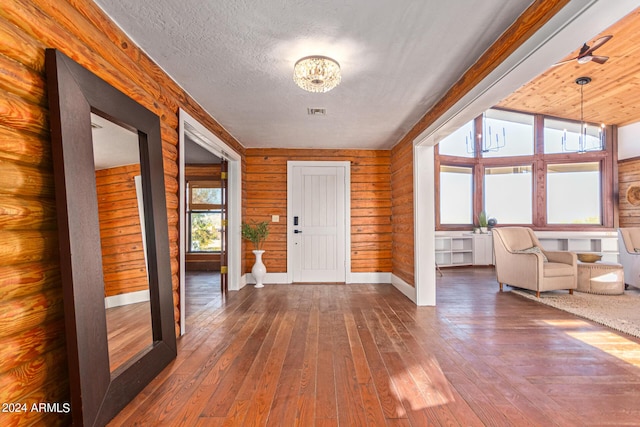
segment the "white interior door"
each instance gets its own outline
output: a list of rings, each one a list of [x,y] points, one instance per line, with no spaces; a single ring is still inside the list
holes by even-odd
[[[334,162],[290,162],[288,178],[290,191],[289,198],[288,232],[289,240],[289,264],[293,282],[346,282],[347,257],[346,241],[347,233],[346,196],[348,192],[348,163]]]

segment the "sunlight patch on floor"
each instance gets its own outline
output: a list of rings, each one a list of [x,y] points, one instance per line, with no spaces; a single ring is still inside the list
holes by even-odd
[[[619,333],[611,331],[579,331],[565,330],[564,332],[571,337],[596,348],[625,362],[635,366],[640,367],[640,343],[635,342],[624,337]],[[543,320],[544,323],[561,328],[572,329],[592,327],[591,323],[576,319],[574,320]]]
[[[609,354],[635,366],[640,367],[640,344],[627,339],[614,332],[604,331],[599,332],[568,332],[568,335],[583,342],[599,349]]]
[[[396,387],[392,389],[398,401],[410,405],[412,410],[420,410],[426,407],[435,407],[448,404],[455,401],[449,381],[443,373],[437,360],[435,357],[430,357],[429,362],[419,365],[414,365],[402,372],[391,375],[392,380]],[[403,387],[398,385],[406,383],[416,382],[421,392],[416,394],[403,393]]]
[[[578,328],[591,327],[592,325],[585,321],[577,319],[570,319],[548,320],[544,320],[544,319],[540,321],[545,324],[557,327],[574,328]]]

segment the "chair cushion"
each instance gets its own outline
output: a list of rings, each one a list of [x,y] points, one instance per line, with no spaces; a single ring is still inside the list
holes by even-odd
[[[513,251],[516,253],[537,253],[541,254],[545,263],[548,262],[548,259],[542,251],[538,246],[534,246],[529,248]]]
[[[543,268],[544,272],[544,277],[550,277],[569,276],[574,275],[574,269],[572,265],[568,264],[552,262],[545,263]]]

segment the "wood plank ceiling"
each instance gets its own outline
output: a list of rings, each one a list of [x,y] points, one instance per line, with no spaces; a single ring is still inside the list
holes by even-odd
[[[593,55],[609,56],[609,60],[601,65],[594,62],[580,64],[576,61],[551,68],[547,71],[522,87],[497,105],[499,107],[531,113],[537,113],[570,119],[580,120],[580,86],[574,82],[578,77],[587,76],[592,78],[592,82],[584,87],[584,120],[590,122],[622,126],[640,121],[640,105],[638,101],[640,93],[640,20],[640,7],[620,21],[597,36],[585,41],[589,46],[601,36],[613,34],[613,38],[596,50]],[[573,51],[565,59],[576,57],[580,49]]]

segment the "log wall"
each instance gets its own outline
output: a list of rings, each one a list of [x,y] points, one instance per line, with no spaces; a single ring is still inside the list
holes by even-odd
[[[619,196],[618,200],[619,212],[619,227],[640,227],[640,206],[635,206],[628,202],[626,195],[629,188],[631,185],[640,186],[640,158],[633,158],[620,161],[618,164],[618,174]]]
[[[391,162],[391,191],[393,227],[392,260],[392,273],[409,285],[415,286],[414,261],[414,199],[413,194],[414,190],[413,171],[414,164],[412,143],[397,144],[392,151]]]
[[[245,154],[243,192],[244,209],[243,221],[271,221],[271,215],[280,215],[280,223],[270,223],[270,233],[264,247],[266,251],[262,259],[270,273],[281,273],[287,271],[286,261],[287,257],[286,237],[287,211],[287,161],[351,161],[351,272],[391,272],[391,209],[390,152],[382,150],[333,150],[247,149]],[[249,273],[254,259],[251,245],[245,245],[243,271]]]
[[[103,271],[105,291],[105,296],[112,296],[124,293],[140,291],[149,289],[137,196],[134,177],[140,174],[140,166],[136,164],[100,170],[96,171],[96,185],[100,226],[100,233],[103,262]]]
[[[0,384],[0,402],[69,402],[69,394],[67,377],[61,282],[58,257],[55,201],[44,66],[44,48],[57,48],[161,117],[165,178],[174,293],[176,328],[178,333],[178,183],[177,179],[178,107],[184,109],[242,155],[244,148],[157,66],[90,0],[11,0],[2,2],[0,9],[0,243]],[[3,426],[22,425],[67,425],[70,419],[62,414],[28,413],[0,413]]]

